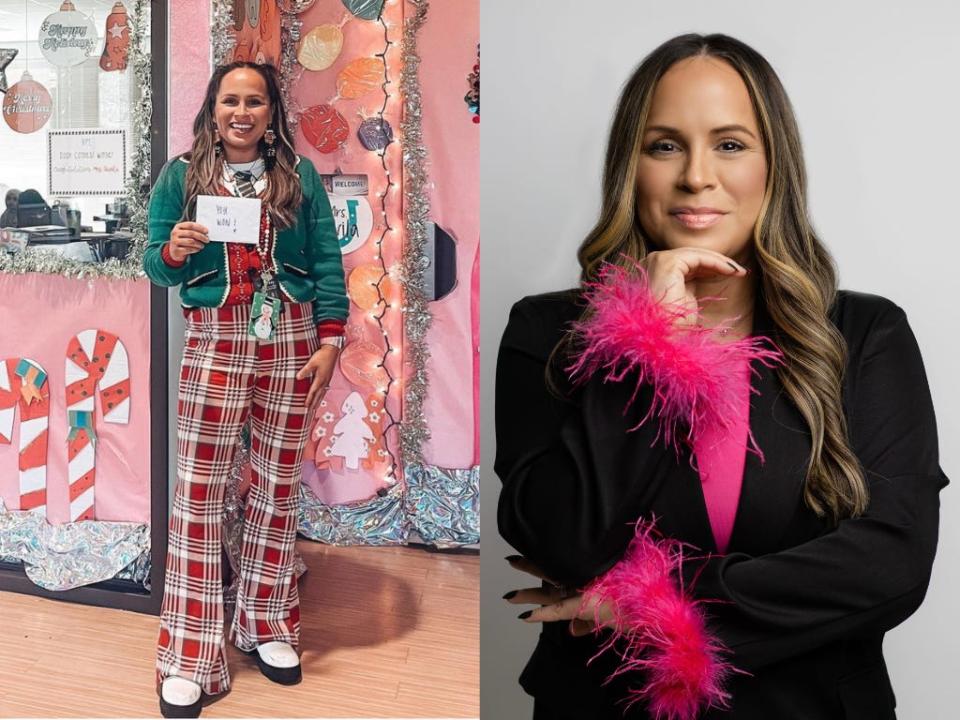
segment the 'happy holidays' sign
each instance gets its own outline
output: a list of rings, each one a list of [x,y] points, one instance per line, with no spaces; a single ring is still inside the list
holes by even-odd
[[[41,24],[39,33],[38,42],[41,52],[48,61],[55,65],[63,67],[75,65],[81,63],[94,54],[98,44],[98,36],[92,20],[83,14],[71,9],[50,14]],[[65,3],[62,7],[72,7],[72,4]]]

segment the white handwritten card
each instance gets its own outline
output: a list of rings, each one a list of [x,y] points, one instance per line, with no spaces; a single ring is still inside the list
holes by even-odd
[[[261,208],[261,200],[257,198],[244,198],[221,196],[198,195],[197,199],[196,212],[196,222],[206,227],[209,232],[209,240],[217,242],[235,242],[256,245],[259,237]]]

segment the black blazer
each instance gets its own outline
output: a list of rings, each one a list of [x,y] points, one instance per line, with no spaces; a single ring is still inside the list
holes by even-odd
[[[712,710],[703,717],[770,720],[846,718],[881,720],[894,717],[895,700],[882,655],[883,634],[914,613],[925,595],[937,544],[939,491],[948,482],[939,467],[935,418],[919,350],[902,309],[881,297],[841,291],[830,315],[849,345],[843,397],[852,448],[864,467],[872,498],[866,514],[833,527],[806,507],[802,495],[811,437],[801,416],[782,389],[774,371],[756,364],[749,424],[767,461],[748,453],[738,509],[727,555],[685,561],[683,582],[695,598],[714,601],[704,604],[710,628],[730,650],[729,662],[747,673],[735,675],[727,685],[733,697],[730,712]],[[594,378],[559,400],[545,388],[544,372],[548,357],[570,322],[583,310],[576,290],[524,298],[514,306],[500,348],[496,384],[496,472],[503,481],[498,517],[502,537],[559,583],[581,586],[608,569],[623,555],[638,517],[656,517],[660,531],[716,554],[699,478],[685,450],[678,456],[655,440],[656,419],[629,433],[650,406],[650,387],[644,388],[629,412],[622,413],[635,386],[633,379],[611,384]],[[563,623],[547,624],[519,682],[536,699],[538,717],[621,718],[630,678],[603,685],[614,666],[607,655],[587,665],[599,645],[596,637],[572,638]],[[761,301],[755,316],[755,333],[777,338]],[[644,708],[636,705],[626,717],[647,718]]]

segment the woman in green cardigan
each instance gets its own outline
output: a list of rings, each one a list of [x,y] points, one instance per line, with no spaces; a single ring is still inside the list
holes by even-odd
[[[251,484],[246,506],[237,605],[230,633],[235,646],[254,657],[263,674],[281,685],[299,683],[299,606],[293,562],[302,456],[313,410],[327,390],[341,346],[348,309],[341,254],[328,199],[312,162],[296,155],[283,108],[276,69],[238,61],[217,69],[209,82],[204,103],[195,120],[192,151],[167,163],[151,196],[145,270],[153,282],[163,286],[178,285],[187,325],[178,399],[178,478],[172,510],[157,658],[157,677],[161,711],[165,717],[198,717],[203,704],[230,689],[230,677],[226,663],[221,568],[221,515],[225,488],[237,438],[249,417],[251,429]],[[196,222],[197,197],[205,194],[261,199],[259,243],[211,242],[207,228]]]

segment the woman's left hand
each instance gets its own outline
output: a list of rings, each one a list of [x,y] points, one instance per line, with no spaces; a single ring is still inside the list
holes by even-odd
[[[527,559],[520,556],[512,556],[506,559],[513,568],[537,577],[546,582],[544,587],[529,588],[514,590],[504,595],[504,599],[513,604],[536,604],[541,606],[523,613],[519,617],[527,623],[569,621],[569,630],[572,636],[588,635],[594,630],[598,620],[603,627],[617,627],[612,609],[608,603],[598,605],[596,599],[564,588],[557,583],[545,577],[541,571]]]
[[[308,417],[311,416],[316,404],[322,399],[328,389],[339,353],[339,348],[334,345],[322,345],[311,357],[305,365],[296,375],[297,380],[313,376],[312,382],[306,398],[305,404],[308,409]]]

